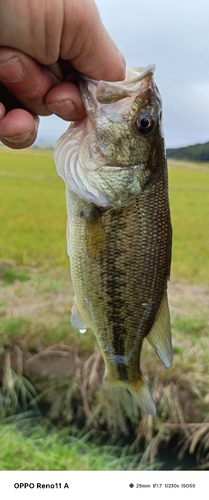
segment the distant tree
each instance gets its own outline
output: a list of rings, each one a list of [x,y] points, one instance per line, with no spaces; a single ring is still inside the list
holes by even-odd
[[[209,162],[209,142],[202,144],[190,145],[192,146],[177,148],[168,148],[167,151],[167,157],[179,160],[198,161],[200,161]]]

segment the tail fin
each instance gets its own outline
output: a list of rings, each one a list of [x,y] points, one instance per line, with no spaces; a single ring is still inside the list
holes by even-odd
[[[124,386],[130,392],[134,399],[138,404],[142,411],[143,412],[155,416],[156,414],[156,407],[154,401],[152,397],[148,383],[142,375],[139,380],[128,382],[123,381],[119,380],[112,380],[108,376],[108,372],[105,378],[105,384],[110,385]]]

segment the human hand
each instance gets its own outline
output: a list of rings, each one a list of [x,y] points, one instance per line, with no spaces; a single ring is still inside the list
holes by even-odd
[[[0,0],[0,128],[0,140],[6,145],[13,148],[21,148],[30,146],[35,141],[38,128],[38,115],[48,115],[53,112],[66,120],[80,120],[86,115],[76,83],[76,72],[80,72],[94,79],[102,79],[115,81],[124,79],[125,64],[123,58],[102,24],[96,7],[93,0],[39,0]]]

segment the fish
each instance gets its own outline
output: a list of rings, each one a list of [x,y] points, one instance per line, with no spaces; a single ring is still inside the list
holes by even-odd
[[[71,313],[71,322],[83,334],[89,328],[93,330],[104,359],[105,369],[105,385],[110,386],[122,386],[127,388],[143,413],[156,415],[156,406],[147,381],[141,371],[140,365],[143,342],[147,340],[165,366],[169,368],[172,363],[172,343],[167,288],[170,275],[172,238],[172,231],[168,190],[168,173],[162,123],[162,100],[154,79],[155,66],[151,64],[142,68],[128,68],[124,82],[95,81],[85,76],[79,75],[79,86],[87,117],[81,121],[72,122],[69,128],[58,140],[55,146],[54,157],[57,171],[66,184],[67,210],[67,248],[70,259],[71,278],[74,290],[74,300]]]

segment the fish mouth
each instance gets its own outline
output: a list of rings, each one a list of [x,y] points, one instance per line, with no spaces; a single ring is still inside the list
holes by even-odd
[[[146,67],[132,67],[127,69],[125,78],[124,83],[127,86],[132,85],[139,82],[140,81],[150,75],[153,75],[155,71],[156,68],[154,64],[151,64]]]
[[[154,64],[149,64],[148,66],[144,67],[135,67],[127,68],[126,73],[125,79],[120,81],[113,82],[109,82],[101,80],[94,80],[82,74],[79,75],[79,78],[82,80],[93,83],[97,85],[101,83],[104,83],[108,85],[108,84],[114,87],[122,86],[123,87],[131,87],[133,86],[148,76],[154,74],[156,68]],[[130,90],[135,90],[134,88]]]
[[[96,111],[104,114],[108,113],[108,116],[111,120],[111,113],[112,111],[115,121],[117,114],[126,118],[128,111],[139,94],[146,93],[150,88],[150,90],[157,101],[161,102],[161,98],[158,90],[154,82],[153,75],[155,71],[155,64],[151,64],[146,67],[136,67],[128,68],[126,72],[126,77],[124,81],[110,82],[102,80],[93,80],[83,74],[79,75],[79,84],[81,96],[88,116],[94,121]]]
[[[153,75],[155,71],[155,64],[151,64],[146,67],[137,67],[127,68],[125,80],[121,81],[113,82],[109,82],[102,80],[93,80],[88,77],[84,75],[79,75],[81,95],[84,97],[84,105],[88,107],[89,104],[85,98],[86,92],[90,92],[95,100],[94,105],[92,102],[93,108],[96,106],[96,102],[102,104],[112,104],[122,100],[127,97],[138,91],[141,86],[147,87],[153,79]]]

